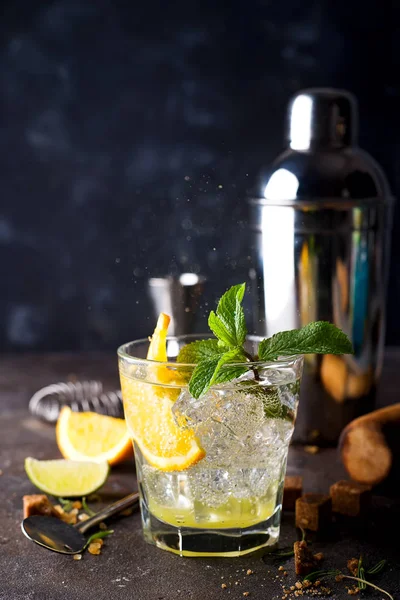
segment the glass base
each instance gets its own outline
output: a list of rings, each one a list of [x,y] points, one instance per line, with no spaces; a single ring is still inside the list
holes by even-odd
[[[160,548],[182,556],[191,557],[233,557],[242,556],[256,551],[262,548],[275,545],[279,539],[281,506],[277,507],[274,513],[268,519],[250,527],[242,528],[211,529],[188,527],[178,527],[160,520],[151,513],[142,498],[141,508],[144,536],[146,541]]]

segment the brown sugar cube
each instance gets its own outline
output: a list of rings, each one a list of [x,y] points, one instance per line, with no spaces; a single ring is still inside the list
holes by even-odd
[[[323,561],[324,559],[324,554],[321,552],[319,552],[313,555],[316,562],[319,563]]]
[[[26,518],[30,516],[37,515],[49,516],[59,518],[59,515],[52,504],[49,500],[47,496],[43,494],[35,494],[31,495],[27,495],[23,496],[23,518]]]
[[[306,575],[315,570],[317,566],[317,562],[314,557],[312,552],[308,547],[306,541],[298,541],[294,543],[294,553],[295,569],[296,575]]]
[[[296,527],[310,530],[316,532],[321,530],[331,523],[332,504],[330,496],[321,494],[306,494],[296,500],[295,515],[296,523]]]
[[[353,576],[357,576],[358,574],[359,559],[355,558],[352,558],[347,561],[347,567],[350,572]]]
[[[88,552],[93,555],[99,555],[101,552],[101,545],[98,544],[94,542],[92,543],[90,543],[88,547]]]
[[[355,517],[364,514],[370,503],[371,497],[371,489],[369,486],[349,481],[342,480],[337,482],[330,487],[330,493],[332,500],[332,510],[335,512],[343,515]]]
[[[294,511],[296,502],[297,499],[302,496],[303,490],[303,478],[300,476],[285,476],[284,487],[283,501],[282,505],[284,510]]]

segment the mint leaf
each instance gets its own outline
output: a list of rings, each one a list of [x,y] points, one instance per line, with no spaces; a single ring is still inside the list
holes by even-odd
[[[235,347],[236,345],[236,339],[234,331],[231,327],[226,325],[212,310],[209,315],[208,324],[211,330],[222,344],[230,348]]]
[[[237,302],[241,303],[243,299],[245,290],[245,283],[233,286],[223,294],[218,303],[217,310],[217,314],[225,323],[229,324],[234,328],[235,317],[235,313],[237,306]]]
[[[231,287],[219,300],[216,312],[211,311],[208,322],[210,328],[222,344],[231,348],[243,345],[247,334],[244,311],[241,305],[245,290],[245,283]]]
[[[218,365],[220,357],[213,358],[204,360],[197,366],[192,374],[189,384],[189,390],[192,396],[197,399],[208,390],[211,384],[211,381],[216,371],[218,372]]]
[[[89,507],[86,500],[86,497],[82,497],[82,506],[84,510],[89,517],[93,516],[97,513],[91,509]]]
[[[241,303],[242,303],[246,287],[245,282],[231,287],[219,300],[216,313],[218,317],[229,331],[234,335],[235,341],[237,346],[243,345],[247,332],[245,321],[244,311]]]
[[[242,346],[245,341],[247,333],[247,329],[245,321],[245,317],[244,310],[241,304],[243,297],[243,293],[241,298],[239,300],[239,294],[237,294],[236,299],[236,306],[235,313],[234,317],[235,321],[236,341],[238,346]]]
[[[291,330],[278,333],[267,339],[260,342],[258,350],[259,359],[265,361],[271,361],[275,360],[280,356],[286,356],[300,354],[348,354],[353,353],[352,343],[343,332],[331,323],[323,321],[318,321],[311,323],[300,329]]]
[[[236,389],[237,393],[251,394],[252,396],[257,397],[263,406],[265,416],[268,418],[278,418],[287,420],[293,423],[295,418],[294,410],[282,402],[278,388],[258,384],[253,380],[244,379],[236,383]],[[294,393],[298,393],[297,389]]]
[[[207,339],[193,342],[184,346],[179,352],[177,359],[178,363],[197,364],[203,360],[215,357],[216,355],[220,355],[227,351],[226,346],[225,348],[220,346],[217,339]]]
[[[91,535],[88,539],[85,545],[86,549],[89,545],[91,543],[97,539],[102,539],[114,533],[114,530],[102,530],[104,531],[99,531]]]
[[[241,366],[232,366],[225,365],[223,369],[218,372],[213,383],[215,384],[219,384],[228,382],[239,377],[244,373],[248,372],[248,368],[245,366],[241,367]],[[237,359],[241,361],[239,362],[244,362],[246,359],[243,357],[239,358]]]
[[[228,368],[226,370],[221,370],[224,365],[244,360],[243,353],[241,348],[234,348],[221,355],[206,359],[199,363],[193,372],[192,376],[189,383],[189,390],[192,396],[197,399],[202,395],[215,383],[222,383],[230,380],[238,376],[235,373],[241,374],[248,369],[245,367],[238,367]]]
[[[263,400],[264,412],[266,416],[272,418],[276,418],[281,417],[283,407],[280,399],[278,389],[269,389],[263,388],[264,394]]]

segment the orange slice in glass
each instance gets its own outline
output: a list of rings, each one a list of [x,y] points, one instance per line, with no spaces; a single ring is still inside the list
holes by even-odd
[[[158,383],[151,383],[134,379],[124,370],[120,372],[122,394],[124,403],[125,416],[129,430],[135,443],[139,446],[142,453],[149,463],[163,471],[184,470],[202,459],[205,454],[192,430],[188,428],[181,428],[176,423],[171,409],[179,393],[182,382],[177,373],[165,366],[153,366],[148,367],[151,371],[151,379]],[[170,318],[161,312],[148,350],[147,359],[166,362],[167,358],[166,338]]]

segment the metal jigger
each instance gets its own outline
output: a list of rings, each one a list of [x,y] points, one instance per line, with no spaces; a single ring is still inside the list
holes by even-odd
[[[194,333],[196,312],[199,298],[203,293],[205,278],[194,273],[183,273],[178,276],[155,277],[149,279],[149,294],[152,300],[155,317],[161,312],[168,314],[171,318],[171,322],[169,328],[169,334],[175,336]]]

